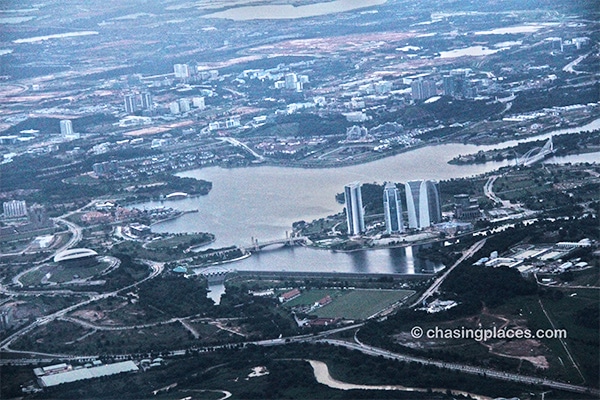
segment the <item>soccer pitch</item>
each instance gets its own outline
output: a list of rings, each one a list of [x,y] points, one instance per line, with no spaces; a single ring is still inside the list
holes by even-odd
[[[411,296],[416,292],[409,290],[386,290],[364,289],[356,289],[351,291],[345,292],[339,296],[335,297],[331,303],[315,310],[311,314],[324,318],[341,318],[359,320],[364,320],[383,310],[396,302],[401,301]]]

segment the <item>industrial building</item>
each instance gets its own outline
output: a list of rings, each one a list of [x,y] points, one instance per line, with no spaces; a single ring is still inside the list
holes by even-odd
[[[33,369],[38,379],[39,386],[44,388],[77,381],[96,378],[118,374],[126,372],[137,372],[140,368],[132,361],[126,361],[117,363],[104,365],[92,366],[87,368],[82,366],[73,368],[71,365],[61,364],[40,368]]]

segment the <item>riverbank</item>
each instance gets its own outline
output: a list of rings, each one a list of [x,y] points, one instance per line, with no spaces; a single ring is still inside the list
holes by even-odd
[[[547,158],[568,156],[592,153],[600,151],[600,129],[590,131],[586,131],[577,133],[569,133],[552,136],[552,140],[554,151],[548,154]],[[481,164],[492,161],[515,160],[515,163],[528,152],[535,152],[536,149],[541,148],[548,142],[544,140],[519,143],[515,146],[499,149],[495,149],[484,151],[480,151],[474,154],[460,155],[447,162],[449,164],[458,165]]]
[[[162,223],[176,219],[186,214],[195,213],[199,212],[198,208],[193,210],[191,210],[177,211],[173,213],[175,215],[171,215],[165,218],[154,221],[150,224],[150,227],[154,226],[154,225]]]
[[[468,396],[468,397],[479,400],[492,400],[492,398],[490,397],[462,391],[440,388],[422,388],[410,387],[399,385],[371,385],[347,383],[333,378],[330,374],[327,364],[323,362],[315,360],[304,360],[309,362],[313,370],[315,378],[318,382],[331,388],[341,390],[376,390],[393,391],[416,392],[427,393],[432,392],[448,394],[448,392],[454,395]]]

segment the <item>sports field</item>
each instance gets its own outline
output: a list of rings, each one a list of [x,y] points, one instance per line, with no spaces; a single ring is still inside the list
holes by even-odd
[[[340,296],[334,297],[331,303],[315,310],[311,314],[326,318],[341,318],[359,320],[366,319],[383,310],[396,302],[401,301],[411,296],[415,292],[408,290],[388,290],[366,289],[357,289],[343,292]]]

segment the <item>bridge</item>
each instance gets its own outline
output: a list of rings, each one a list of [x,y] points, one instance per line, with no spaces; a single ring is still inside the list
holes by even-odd
[[[308,243],[308,238],[304,236],[293,237],[289,237],[286,231],[286,238],[261,242],[256,238],[252,238],[252,244],[246,248],[249,250],[255,252],[263,251],[266,248],[270,246],[282,245],[285,246],[291,246],[304,245]]]
[[[265,158],[261,155],[257,153],[244,143],[243,143],[236,139],[231,137],[219,137],[221,138],[216,138],[224,142],[227,142],[236,147],[241,147],[253,156],[254,156],[257,162],[264,162]]]
[[[544,159],[555,152],[553,145],[553,140],[551,136],[543,147],[536,147],[530,150],[521,157],[517,159],[516,166],[529,166],[534,164]]]
[[[209,267],[202,269],[196,269],[196,273],[203,276],[205,278],[211,283],[218,283],[222,282],[226,279],[228,274],[234,272],[234,270],[227,268],[219,266],[212,266],[214,267]]]

